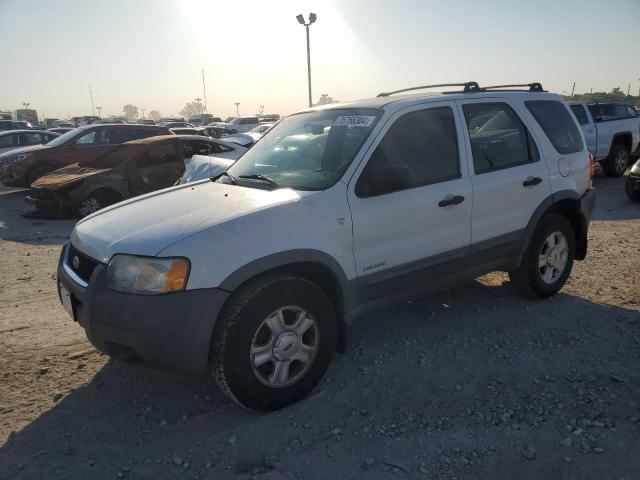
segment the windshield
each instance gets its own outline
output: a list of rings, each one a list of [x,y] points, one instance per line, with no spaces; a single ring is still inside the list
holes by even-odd
[[[348,109],[344,108],[303,113],[291,116],[282,121],[271,129],[228,170],[239,185],[264,188],[267,182],[259,179],[244,179],[241,177],[258,176],[267,177],[279,186],[302,190],[321,190],[331,187],[339,180],[374,127],[382,111],[375,109]],[[223,176],[217,181],[227,183],[233,183],[229,176]]]
[[[47,143],[47,146],[55,146],[53,147],[61,146],[65,144],[76,136],[78,132],[77,133],[76,129],[72,129]]]

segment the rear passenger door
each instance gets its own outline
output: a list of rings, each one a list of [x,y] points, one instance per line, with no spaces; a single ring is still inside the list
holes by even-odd
[[[406,109],[391,118],[370,150],[369,157],[360,165],[349,186],[348,198],[353,224],[353,246],[358,276],[359,302],[365,302],[411,288],[428,286],[431,281],[463,269],[468,257],[472,194],[457,112],[452,102],[437,102]]]
[[[526,227],[534,211],[551,194],[548,168],[530,131],[512,106],[502,99],[458,101],[460,112],[464,119],[467,149],[471,153],[469,169],[474,173],[471,177],[473,188],[473,213],[471,219],[471,266],[478,265],[517,254]]]

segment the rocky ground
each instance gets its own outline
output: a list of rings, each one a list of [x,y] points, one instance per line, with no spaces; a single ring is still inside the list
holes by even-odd
[[[232,479],[424,478],[429,479],[640,479],[640,205],[629,202],[624,195],[624,179],[597,178],[599,197],[589,237],[590,245],[588,260],[576,263],[570,281],[560,294],[547,301],[530,301],[517,296],[502,273],[488,275],[468,285],[363,318],[351,329],[348,353],[336,356],[325,380],[306,400],[279,412],[268,414],[251,413],[229,402],[207,378],[189,378],[113,361],[91,349],[80,328],[67,317],[57,299],[54,278],[57,256],[74,222],[20,218],[24,207],[20,192],[0,191],[0,479],[112,479]]]

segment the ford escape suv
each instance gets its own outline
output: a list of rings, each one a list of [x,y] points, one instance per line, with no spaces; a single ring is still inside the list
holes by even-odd
[[[231,398],[249,409],[276,410],[305,396],[323,376],[335,351],[344,351],[346,326],[362,312],[466,281],[494,270],[507,271],[515,288],[531,297],[546,298],[562,289],[575,261],[586,258],[587,231],[596,195],[591,186],[594,165],[576,120],[561,96],[545,92],[539,84],[483,87],[471,81],[452,93],[397,95],[413,89],[381,94],[374,99],[312,108],[283,119],[220,177],[150,193],[105,209],[80,221],[60,254],[57,282],[62,303],[97,348],[113,357],[134,358],[151,365],[193,372],[210,371],[221,389]]]

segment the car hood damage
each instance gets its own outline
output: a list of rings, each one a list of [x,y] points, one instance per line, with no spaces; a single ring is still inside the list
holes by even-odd
[[[38,179],[32,184],[32,188],[41,188],[51,190],[59,190],[88,177],[111,170],[108,168],[99,169],[86,167],[81,167],[77,164],[72,165],[56,170]]]
[[[237,218],[300,200],[318,192],[301,192],[288,189],[266,190],[216,183],[206,180],[141,196],[109,207],[81,220],[72,233],[71,241],[77,249],[100,262],[107,263],[113,254],[120,253],[154,256],[167,247],[187,237],[224,223],[228,223]]]

